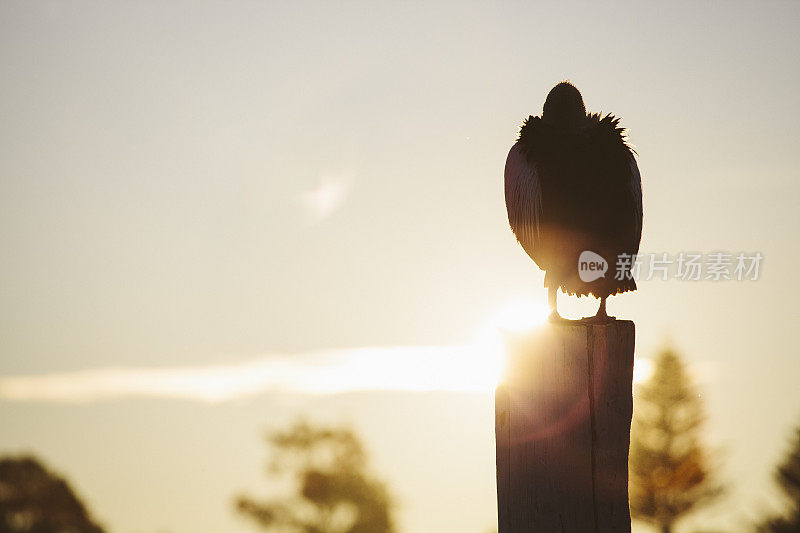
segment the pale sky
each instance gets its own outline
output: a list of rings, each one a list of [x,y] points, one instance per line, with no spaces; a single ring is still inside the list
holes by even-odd
[[[1,2],[0,15],[0,384],[23,377],[123,369],[206,369],[252,364],[271,354],[301,358],[333,349],[468,346],[501,308],[521,299],[544,307],[543,275],[516,244],[507,224],[501,180],[505,157],[525,116],[539,113],[548,89],[568,78],[582,91],[589,111],[615,112],[629,129],[644,180],[643,252],[762,252],[764,260],[759,281],[641,281],[639,292],[610,299],[609,313],[637,322],[637,357],[648,357],[669,340],[695,369],[709,415],[707,441],[723,450],[719,460],[732,491],[710,523],[734,530],[769,505],[770,473],[800,417],[800,359],[793,328],[800,317],[799,177],[800,87],[800,4],[794,2],[557,3],[323,3],[246,1],[206,2]],[[62,398],[0,398],[0,452],[33,451],[71,479],[99,518],[114,532],[204,533],[252,530],[232,513],[230,500],[238,491],[264,488],[262,431],[304,412],[321,420],[347,420],[362,433],[379,471],[399,496],[400,523],[408,533],[487,531],[494,518],[492,408],[489,394],[457,392],[363,392],[358,385],[337,394],[268,391],[215,403],[167,394],[98,395],[81,403]],[[577,306],[563,298],[568,315],[593,313],[594,301]]]

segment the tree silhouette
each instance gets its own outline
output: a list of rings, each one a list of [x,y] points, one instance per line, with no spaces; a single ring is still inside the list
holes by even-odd
[[[103,529],[92,521],[84,505],[71,489],[66,481],[50,472],[35,459],[28,457],[0,459],[0,533],[103,533]]]
[[[250,517],[267,530],[303,533],[392,533],[391,502],[384,484],[370,476],[367,470],[366,454],[359,440],[351,430],[344,428],[330,428],[314,427],[303,421],[299,421],[287,430],[272,433],[266,438],[273,452],[269,470],[271,477],[280,483],[287,479],[293,484],[293,493],[286,498],[260,502],[246,496],[238,497],[236,503],[238,511]]]
[[[800,533],[800,426],[798,426],[793,447],[783,463],[776,469],[775,478],[778,484],[788,501],[788,509],[784,516],[775,517],[767,520],[759,526],[758,531],[764,533]]]
[[[654,373],[647,382],[638,385],[635,393],[634,412],[631,435],[630,462],[630,509],[633,517],[653,524],[664,533],[669,533],[677,521],[700,506],[709,502],[721,493],[721,487],[713,481],[707,455],[700,443],[699,435],[704,419],[701,400],[692,385],[684,364],[677,353],[666,348],[656,357]]]

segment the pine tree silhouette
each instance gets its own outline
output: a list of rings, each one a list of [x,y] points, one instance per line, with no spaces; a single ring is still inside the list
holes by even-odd
[[[784,516],[775,517],[767,520],[759,526],[758,531],[764,533],[800,533],[800,426],[798,426],[793,447],[785,460],[776,470],[775,479],[788,501],[788,509]]]
[[[678,354],[666,348],[656,357],[654,373],[648,381],[637,386],[634,396],[634,414],[631,433],[630,464],[630,506],[632,517],[653,524],[663,533],[671,532],[675,523],[697,508],[719,496],[722,488],[713,481],[706,451],[701,445],[699,435],[705,419],[700,398],[693,386],[684,364]]]

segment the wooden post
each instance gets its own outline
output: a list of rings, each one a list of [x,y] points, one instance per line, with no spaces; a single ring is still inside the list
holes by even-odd
[[[614,321],[598,325],[577,321],[546,325],[541,331],[508,339],[509,356],[506,377],[496,392],[497,482],[499,533],[545,532],[578,533],[630,532],[630,516],[628,502],[628,457],[632,411],[632,383],[635,328],[632,321]]]

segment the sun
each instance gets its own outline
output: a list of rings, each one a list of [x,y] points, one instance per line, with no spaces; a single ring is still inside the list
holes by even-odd
[[[517,298],[517,299],[506,302],[496,308],[490,316],[489,326],[499,331],[514,332],[522,332],[529,331],[538,327],[546,322],[549,310],[547,306],[544,302],[530,298]]]
[[[480,362],[476,361],[473,370],[481,375],[481,379],[484,390],[493,391],[502,378],[506,363],[506,347],[505,336],[510,333],[521,333],[530,332],[540,328],[546,323],[549,310],[545,302],[531,297],[520,296],[503,302],[498,305],[488,313],[484,323],[477,328],[473,344],[477,348],[476,353],[480,354]]]

